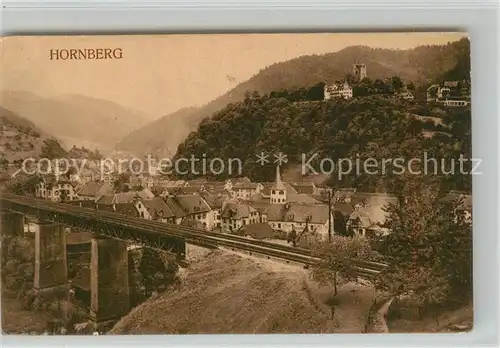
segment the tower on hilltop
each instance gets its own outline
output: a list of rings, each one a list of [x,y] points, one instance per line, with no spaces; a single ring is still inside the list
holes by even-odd
[[[366,64],[361,63],[357,63],[353,65],[353,73],[355,82],[359,82],[365,78],[367,77],[367,73]]]

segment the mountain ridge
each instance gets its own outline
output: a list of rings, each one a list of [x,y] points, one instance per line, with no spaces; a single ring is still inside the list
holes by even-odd
[[[2,95],[1,105],[33,123],[42,131],[59,139],[67,149],[74,145],[92,148],[98,148],[104,152],[111,151],[115,144],[131,131],[148,123],[152,118],[140,111],[134,110],[111,101],[79,95],[63,95],[50,98],[42,97],[30,92],[11,90],[3,90]]]

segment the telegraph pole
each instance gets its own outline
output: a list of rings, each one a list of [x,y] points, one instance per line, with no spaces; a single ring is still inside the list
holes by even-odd
[[[332,206],[331,208],[332,202],[332,191],[330,188],[328,191],[328,239],[330,243],[332,240]]]

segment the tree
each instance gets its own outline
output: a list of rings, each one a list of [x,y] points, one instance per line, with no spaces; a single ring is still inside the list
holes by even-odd
[[[355,78],[353,74],[352,73],[348,73],[345,78],[346,81],[351,85],[355,82]]]
[[[399,76],[393,76],[391,79],[392,86],[393,86],[396,92],[399,92],[402,88],[404,85],[403,81],[402,80]]]
[[[357,279],[356,264],[357,260],[368,258],[371,254],[370,246],[367,240],[362,237],[353,237],[353,238],[338,236],[332,236],[332,241],[323,243],[318,250],[317,255],[321,260],[314,270],[313,275],[315,279],[322,283],[332,283],[334,287],[334,296],[337,296],[337,288],[340,282]]]
[[[178,272],[179,266],[171,258],[168,253],[147,248],[144,248],[142,257],[139,266],[139,271],[142,275],[144,283],[146,295],[147,296],[151,295],[152,291],[159,291],[163,290],[167,287],[178,283],[177,270]]]
[[[2,170],[7,170],[9,163],[10,162],[6,159],[2,157],[0,159],[0,168],[4,169]]]
[[[120,173],[117,178],[113,183],[115,192],[125,192],[129,191],[129,188],[127,184],[130,182],[130,174],[126,173]]]
[[[51,139],[46,139],[43,144],[40,155],[41,159],[42,158],[52,159],[63,158],[67,156],[67,152],[63,149],[57,140]]]
[[[307,94],[307,100],[313,101],[315,100],[320,101],[324,99],[324,90],[325,84],[324,82],[320,82],[315,85],[309,88]]]
[[[441,196],[439,186],[420,177],[409,178],[403,191],[406,199],[400,201],[399,206],[392,205],[387,208],[388,216],[386,223],[391,232],[382,242],[380,250],[389,264],[388,269],[382,272],[377,282],[377,288],[386,290],[394,296],[409,295],[425,308],[429,308],[443,303],[453,297],[466,298],[470,295],[472,283],[472,235],[471,226],[459,212],[460,203],[445,204],[440,201]]]
[[[36,187],[40,181],[40,177],[34,176],[23,176],[17,177],[8,184],[7,189],[15,194],[22,195],[35,195]]]
[[[340,211],[334,211],[334,226],[333,231],[334,229],[335,233],[343,236],[347,236],[351,234],[346,230],[346,224],[348,219],[346,215],[345,217]]]
[[[385,94],[386,92],[386,86],[383,80],[379,79],[376,79],[373,83],[373,87],[376,91],[376,93],[381,94]]]

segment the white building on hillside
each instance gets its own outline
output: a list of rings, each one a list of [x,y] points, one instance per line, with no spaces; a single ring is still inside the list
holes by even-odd
[[[324,92],[324,98],[325,100],[329,100],[333,98],[338,98],[349,99],[353,97],[353,90],[351,86],[349,85],[347,81],[343,84],[325,85]]]

